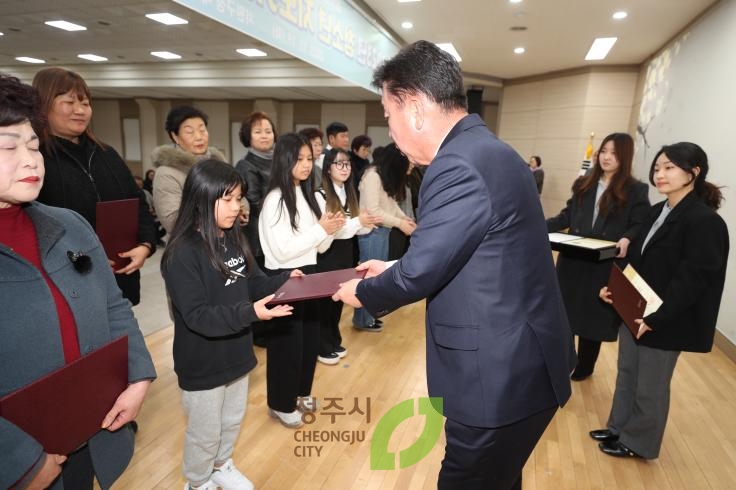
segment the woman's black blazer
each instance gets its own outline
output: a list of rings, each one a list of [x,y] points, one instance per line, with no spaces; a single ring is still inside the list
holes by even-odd
[[[654,330],[644,334],[639,341],[640,345],[666,350],[707,352],[711,350],[721,298],[724,287],[729,246],[729,234],[724,220],[692,191],[674,207],[661,226],[651,238],[642,254],[642,244],[652,225],[660,214],[665,201],[654,205],[651,213],[638,236],[631,244],[628,253],[630,262],[663,301],[662,306],[654,313],[644,318],[645,323]]]

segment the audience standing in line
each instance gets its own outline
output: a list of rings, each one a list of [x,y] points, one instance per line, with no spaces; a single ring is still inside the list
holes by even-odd
[[[544,171],[542,168],[542,160],[540,156],[535,155],[530,158],[529,163],[530,168],[533,173],[537,188],[539,194],[541,195],[543,187],[544,181]]]
[[[258,111],[251,114],[242,122],[239,133],[240,141],[246,148],[246,154],[236,165],[236,169],[243,178],[246,185],[245,195],[250,209],[249,222],[245,229],[251,249],[259,266],[263,267],[263,254],[260,244],[258,233],[258,219],[263,199],[267,193],[270,179],[272,165],[274,144],[277,134],[273,122],[266,113]]]
[[[134,435],[131,422],[137,415],[151,382],[157,375],[128,300],[124,299],[115,281],[102,246],[87,220],[70,210],[47,206],[36,201],[45,179],[44,161],[33,126],[42,127],[37,92],[14,77],[0,75],[0,229],[0,397],[27,386],[54,371],[122,336],[128,336],[128,386],[120,395],[103,420],[94,421],[102,429],[71,454],[47,454],[38,440],[0,415],[0,488],[43,488],[92,489],[95,476],[102,488],[110,488],[127,466],[134,452]],[[49,411],[57,408],[50,400],[47,404]]]
[[[334,147],[326,153],[324,161],[322,187],[315,195],[322,213],[341,213],[346,217],[345,225],[336,232],[332,243],[328,249],[317,256],[317,273],[354,267],[355,262],[353,236],[368,233],[382,221],[380,217],[371,215],[365,210],[360,210],[348,152]],[[320,341],[318,361],[328,365],[338,364],[339,360],[347,355],[347,349],[343,346],[339,326],[343,306],[343,302],[334,302],[329,298],[319,300],[320,316]]]
[[[333,148],[339,148],[350,152],[350,146],[349,131],[347,125],[341,122],[331,122],[326,128],[325,132],[327,139],[327,144],[325,148],[325,152]]]
[[[313,164],[314,169],[313,171],[313,175],[315,183],[314,188],[319,190],[322,186],[322,164],[324,157],[323,135],[322,131],[315,127],[309,127],[301,130],[298,132],[308,139],[312,148],[314,161]]]
[[[156,170],[153,186],[154,203],[158,218],[167,233],[171,233],[180,207],[182,190],[186,177],[190,169],[200,160],[212,158],[225,161],[225,156],[216,148],[209,146],[209,134],[207,129],[208,117],[203,111],[191,106],[177,106],[170,109],[165,122],[165,129],[167,134],[172,141],[173,145],[163,145],[156,148],[152,153],[151,159]]]
[[[360,208],[368,210],[372,214],[382,218],[381,226],[377,227],[367,234],[358,236],[359,256],[360,262],[375,259],[384,261],[388,259],[389,249],[389,237],[391,229],[396,227],[406,236],[410,236],[416,227],[416,223],[401,210],[396,200],[388,194],[387,190],[397,190],[399,186],[391,180],[395,170],[392,166],[400,165],[398,173],[405,176],[409,165],[408,159],[404,156],[393,142],[382,150],[379,159],[365,170],[359,185],[360,195]],[[363,308],[356,308],[352,321],[354,327],[361,330],[373,332],[382,332],[383,325],[382,321],[371,316],[368,311]]]
[[[371,152],[372,142],[371,138],[366,135],[360,135],[353,138],[351,145],[350,158],[356,182],[360,182],[360,180],[364,171],[371,163],[369,159]]]
[[[162,261],[161,267],[174,314],[174,367],[182,393],[182,401],[187,417],[183,456],[183,470],[188,489],[213,490],[217,488],[239,490],[253,489],[253,484],[233,465],[232,454],[247,404],[249,373],[256,365],[250,326],[255,322],[291,314],[291,306],[281,305],[268,309],[265,304],[273,297],[272,293],[288,279],[288,271],[268,278],[255,262],[239,226],[243,185],[241,176],[230,164],[212,159],[202,161],[193,166],[185,180],[181,207]]]
[[[557,216],[547,219],[547,228],[550,233],[569,228],[569,234],[617,242],[618,251],[617,258],[626,257],[630,242],[636,237],[649,210],[648,186],[632,177],[632,163],[634,151],[634,141],[627,133],[612,133],[602,140],[597,157],[591,170],[583,177],[576,180],[572,189],[573,194],[566,206]],[[598,357],[602,341],[615,341],[618,334],[619,319],[612,307],[601,302],[598,298],[598,290],[607,283],[611,266],[610,261],[596,262],[560,254],[557,260],[558,278],[572,333],[578,336],[577,366],[571,378],[577,382],[592,375]]]
[[[155,171],[154,169],[150,169],[145,172],[145,177],[143,183],[143,188],[147,191],[152,194],[153,192],[153,180],[155,176]]]
[[[625,325],[621,324],[619,336],[618,370],[612,405],[606,429],[590,431],[591,438],[600,441],[599,448],[608,455],[623,457],[657,458],[660,452],[670,405],[670,384],[680,352],[711,352],[724,287],[729,249],[729,236],[726,223],[716,212],[723,198],[719,188],[706,180],[709,168],[707,155],[700,146],[686,141],[665,146],[654,156],[649,173],[649,181],[667,199],[653,206],[638,235],[630,244],[629,262],[663,301],[658,310],[637,321],[639,328],[635,337]],[[600,292],[601,299],[608,303],[616,300],[605,286]]]
[[[33,85],[39,92],[42,113],[47,122],[40,130],[41,150],[45,160],[46,178],[38,200],[47,205],[71,209],[79,213],[95,228],[96,224],[96,206],[98,202],[135,198],[139,200],[138,221],[138,245],[118,255],[130,259],[130,263],[115,271],[116,280],[125,297],[134,305],[140,302],[140,269],[148,257],[154,253],[158,241],[153,220],[144,197],[138,188],[125,162],[115,149],[99,141],[90,128],[92,110],[89,88],[81,76],[74,72],[61,68],[51,67],[40,70],[34,77]]]
[[[315,197],[312,178],[313,158],[311,146],[304,136],[294,133],[288,133],[279,137],[276,142],[269,192],[264,201],[259,220],[259,232],[268,274],[277,274],[297,268],[307,274],[315,272],[318,253],[328,249],[336,232],[345,224],[343,213],[321,212]],[[297,409],[298,399],[310,397],[311,405],[299,404],[303,410],[315,410],[317,401],[311,397],[315,369],[319,347],[319,310],[317,301],[303,301],[295,304],[292,316],[276,319],[268,330],[267,351],[267,399],[270,416],[276,418],[285,426],[294,428],[302,425],[301,411]]]

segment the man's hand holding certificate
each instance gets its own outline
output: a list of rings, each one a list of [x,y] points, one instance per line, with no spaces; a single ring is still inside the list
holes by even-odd
[[[360,308],[363,306],[358,299],[356,295],[357,286],[361,279],[353,279],[340,284],[340,288],[332,296],[333,301],[342,301],[347,304],[356,308]],[[366,271],[364,278],[368,278],[377,276],[384,272],[387,268],[391,267],[396,261],[385,262],[373,259],[362,263],[356,267],[356,271]]]

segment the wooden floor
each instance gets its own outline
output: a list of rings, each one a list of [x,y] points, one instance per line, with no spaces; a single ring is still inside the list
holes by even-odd
[[[235,464],[261,489],[434,489],[444,449],[444,435],[428,456],[412,467],[394,470],[370,470],[370,438],[380,417],[399,401],[427,396],[424,360],[424,304],[420,303],[398,310],[384,319],[387,328],[381,333],[360,332],[349,327],[352,310],[346,306],[342,321],[344,342],[350,354],[337,366],[318,365],[314,393],[321,401],[320,412],[327,412],[325,398],[340,398],[345,412],[351,410],[357,397],[359,409],[365,411],[366,399],[370,397],[370,422],[360,413],[338,416],[333,424],[330,416],[320,414],[314,423],[298,431],[286,429],[267,416],[265,393],[265,350],[256,347],[259,365],[250,375],[250,395],[247,412],[234,454]],[[676,369],[672,387],[671,410],[660,459],[652,461],[613,458],[602,454],[587,434],[589,430],[605,427],[615,381],[616,344],[604,344],[595,374],[586,381],[573,384],[574,394],[569,403],[556,415],[523,471],[524,490],[595,489],[736,489],[736,366],[718,350],[706,355],[683,354]],[[160,378],[153,384],[138,420],[140,427],[134,459],[115,489],[182,488],[185,482],[181,474],[183,434],[185,423],[171,355],[173,330],[171,326],[146,337]],[[398,451],[411,445],[422,431],[423,417],[415,417],[402,423],[392,437],[389,450]],[[363,442],[300,442],[308,431],[365,431]]]

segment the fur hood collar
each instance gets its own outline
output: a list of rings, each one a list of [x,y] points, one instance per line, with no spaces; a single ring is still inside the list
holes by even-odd
[[[154,167],[168,166],[182,171],[186,173],[199,161],[205,158],[214,158],[226,162],[225,156],[218,150],[214,147],[210,146],[208,149],[208,153],[202,156],[196,156],[182,150],[175,146],[168,144],[157,147],[153,152],[151,157]]]

